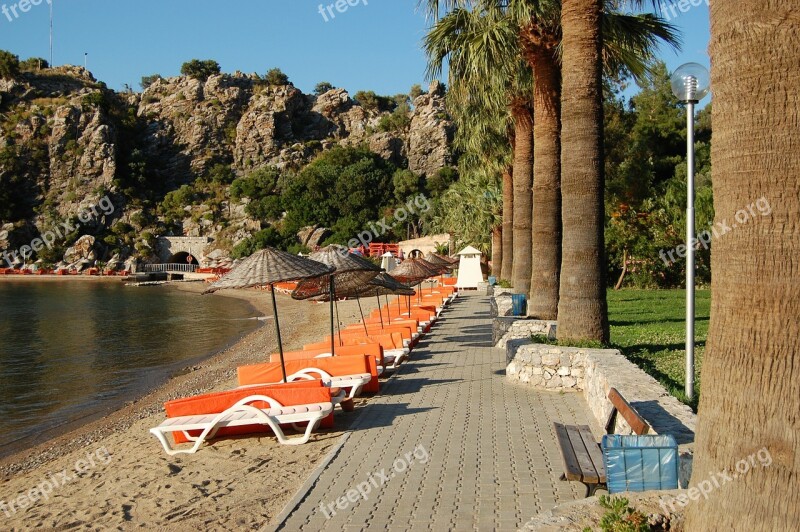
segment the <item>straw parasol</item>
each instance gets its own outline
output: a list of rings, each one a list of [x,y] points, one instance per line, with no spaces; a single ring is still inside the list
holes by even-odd
[[[434,253],[430,252],[424,256],[424,260],[433,265],[450,271],[453,269],[454,263],[442,256]]]
[[[203,294],[212,293],[221,289],[247,288],[265,285],[269,285],[272,299],[274,319],[284,382],[287,380],[274,287],[275,283],[319,277],[331,273],[332,268],[324,264],[287,253],[273,248],[267,247],[244,260],[234,267],[231,271],[209,287]]]
[[[419,284],[427,278],[438,275],[439,270],[422,259],[407,259],[388,274],[398,281],[412,287]]]
[[[372,279],[381,272],[381,268],[361,256],[349,252],[347,248],[332,245],[312,254],[308,257],[335,269],[332,274],[302,281],[292,293],[293,299],[302,300],[313,298],[317,300],[330,301],[331,305],[331,348],[334,352],[334,305],[337,298],[354,296]],[[358,306],[361,310],[360,300]]]

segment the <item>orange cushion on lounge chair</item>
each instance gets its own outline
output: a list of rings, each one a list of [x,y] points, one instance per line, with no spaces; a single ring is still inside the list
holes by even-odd
[[[189,397],[170,401],[164,404],[168,418],[192,415],[199,415],[220,413],[231,407],[238,401],[252,395],[262,395],[273,398],[284,406],[290,406],[331,401],[331,390],[323,386],[321,381],[317,380],[275,385],[268,385],[243,389],[238,389]],[[245,426],[219,429],[217,436],[237,435],[271,431],[268,426],[257,424]],[[189,441],[182,432],[174,432],[173,437],[176,444],[185,443]],[[322,420],[321,427],[333,427],[333,414]],[[252,403],[258,408],[270,408],[264,403]]]
[[[374,356],[378,365],[383,365],[383,348],[378,344],[370,344],[366,345],[346,346],[335,346],[335,356],[348,356],[369,355]],[[314,358],[322,354],[331,354],[330,342],[327,342],[325,347],[313,347],[305,346],[303,350],[297,351],[284,352],[284,360],[301,360],[310,358]],[[270,356],[270,362],[276,362],[280,360],[278,353],[272,353]]]
[[[365,386],[364,391],[372,391],[377,383],[377,365],[374,356],[363,355],[359,356],[348,356],[319,358],[285,361],[287,376],[304,369],[311,368],[317,368],[323,370],[333,377],[367,373],[371,375],[375,384]],[[283,378],[280,361],[247,366],[242,366],[237,369],[239,385],[242,386],[275,382],[280,382]]]
[[[392,323],[381,327],[380,325],[374,326],[368,324],[366,334],[371,335],[393,333],[400,333],[403,340],[408,340],[411,345],[413,338],[412,330],[409,326],[401,325]],[[361,336],[365,335],[364,324],[354,325],[346,328],[341,331],[341,335],[357,335]],[[417,332],[415,328],[413,332]]]

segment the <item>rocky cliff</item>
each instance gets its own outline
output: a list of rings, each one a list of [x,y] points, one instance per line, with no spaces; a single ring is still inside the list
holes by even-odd
[[[141,93],[117,93],[106,88],[82,68],[64,67],[20,74],[13,79],[0,80],[0,251],[18,249],[62,222],[89,213],[64,239],[69,246],[80,236],[123,222],[138,232],[158,217],[155,206],[171,191],[196,180],[222,164],[239,177],[264,166],[297,169],[307,164],[321,151],[337,145],[365,145],[396,165],[426,177],[454,163],[451,150],[453,127],[445,110],[443,86],[434,82],[429,93],[417,97],[401,127],[386,127],[384,121],[390,113],[356,103],[345,89],[334,89],[320,96],[306,95],[292,85],[270,85],[258,76],[239,73],[214,75],[203,81],[188,77],[158,78]],[[247,221],[243,206],[227,204],[227,209],[237,230],[226,241],[227,247],[259,227]],[[187,231],[198,232],[202,216],[187,208]],[[115,208],[111,214],[90,207],[109,197]],[[61,256],[48,256],[49,247],[35,255],[55,263]],[[128,254],[135,254],[136,242],[129,242]],[[216,227],[204,231],[213,237]]]

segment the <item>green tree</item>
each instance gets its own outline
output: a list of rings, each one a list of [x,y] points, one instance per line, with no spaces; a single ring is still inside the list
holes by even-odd
[[[422,95],[426,93],[425,92],[422,88],[420,84],[414,84],[411,88],[409,94],[409,95],[413,102],[413,100]]]
[[[148,88],[157,80],[163,79],[160,74],[151,74],[153,75],[142,76],[140,83],[140,87],[144,90]]]
[[[37,57],[32,57],[20,62],[20,69],[24,71],[36,71],[49,68],[49,64],[47,60]]]
[[[265,81],[272,86],[281,86],[290,85],[289,77],[278,68],[271,68],[267,73],[265,77]]]
[[[319,96],[327,92],[337,88],[328,82],[324,81],[319,83],[315,86],[314,93],[315,95]]]
[[[245,212],[254,219],[265,221],[274,221],[281,217],[283,210],[283,205],[278,190],[278,185],[281,175],[279,170],[273,167],[266,167],[257,170],[245,177],[237,179],[231,184],[230,195],[233,200],[238,201],[244,198],[248,198],[249,202],[245,208]]]
[[[409,199],[420,193],[422,184],[421,176],[408,169],[399,169],[394,174],[393,179],[394,197],[400,204],[404,203]]]
[[[354,95],[354,100],[365,109],[382,112],[389,112],[394,110],[397,105],[394,99],[389,97],[377,95],[374,91],[359,91]]]
[[[458,171],[452,167],[443,167],[434,174],[426,179],[426,188],[433,197],[437,197],[444,193],[444,192],[458,180]]]
[[[384,209],[391,204],[395,167],[366,148],[336,147],[319,156],[295,176],[286,177],[281,185],[282,199],[287,212],[284,222],[288,229],[295,231],[304,226],[317,224],[331,228],[336,242],[345,243],[367,227],[369,222],[381,218]]]
[[[0,50],[0,77],[8,79],[13,79],[20,73],[20,64],[18,56],[4,50]]]
[[[205,82],[210,76],[220,74],[221,70],[220,64],[213,60],[203,60],[193,59],[183,64],[181,68],[181,74]]]

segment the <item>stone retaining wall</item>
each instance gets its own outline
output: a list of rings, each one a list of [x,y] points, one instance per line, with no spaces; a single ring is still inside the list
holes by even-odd
[[[523,339],[530,340],[533,335],[544,335],[551,339],[556,339],[556,321],[537,320],[514,317],[498,317],[493,320],[493,342],[496,347],[505,349],[509,341]]]
[[[694,437],[697,416],[690,408],[672,396],[653,378],[624,357],[618,350],[590,349],[534,344],[527,340],[522,339],[507,341],[506,348],[507,367],[506,372],[508,380],[551,391],[581,391],[599,428],[604,428],[612,408],[607,396],[611,388],[616,388],[651,427],[650,433],[672,435],[676,439],[681,453],[680,466],[680,486],[687,487],[691,472]],[[631,434],[632,430],[622,416],[618,416],[615,428],[616,434]]]
[[[507,316],[511,316],[512,312],[512,296],[513,290],[509,288],[503,288],[495,286],[490,288],[492,297],[490,300],[491,306],[491,315],[493,318]]]
[[[608,399],[608,392],[612,387],[617,389],[652,427],[651,433],[672,435],[678,443],[681,451],[680,472],[681,486],[685,486],[691,473],[692,453],[697,416],[690,408],[669,394],[661,384],[626,358],[617,350],[577,348],[532,343],[531,336],[535,334],[547,334],[550,339],[555,339],[556,323],[508,317],[496,317],[493,322],[493,340],[496,346],[506,349],[506,378],[510,381],[552,391],[573,391],[583,393],[598,428],[604,428],[612,407]],[[615,433],[629,435],[632,431],[622,417],[618,415]]]

